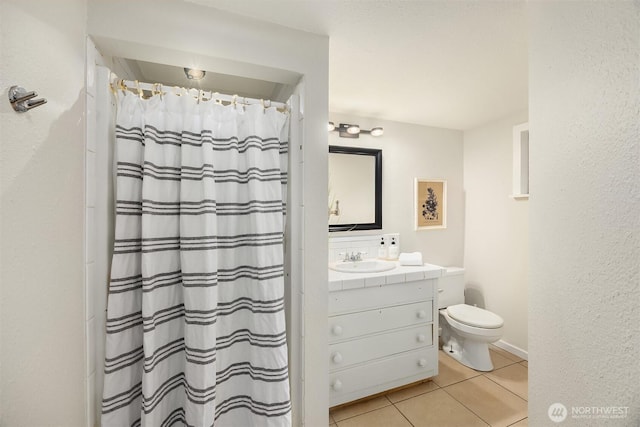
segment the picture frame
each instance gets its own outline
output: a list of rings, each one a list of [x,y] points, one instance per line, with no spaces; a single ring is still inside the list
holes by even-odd
[[[446,229],[447,199],[447,184],[446,180],[430,179],[415,178],[414,183],[414,227],[416,231],[425,230],[442,229]]]

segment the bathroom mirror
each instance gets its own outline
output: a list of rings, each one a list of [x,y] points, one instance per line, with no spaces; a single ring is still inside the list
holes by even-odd
[[[329,196],[328,200],[329,232],[360,230],[382,229],[382,150],[352,147],[329,146]]]

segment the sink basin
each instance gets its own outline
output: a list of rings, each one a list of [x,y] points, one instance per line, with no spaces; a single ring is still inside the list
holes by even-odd
[[[387,271],[396,268],[396,263],[394,262],[372,259],[364,259],[366,260],[352,262],[350,261],[346,262],[342,261],[329,264],[329,268],[335,271],[351,273],[369,273]]]

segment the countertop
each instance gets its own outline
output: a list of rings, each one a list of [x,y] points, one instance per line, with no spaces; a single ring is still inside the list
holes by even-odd
[[[441,277],[444,271],[443,267],[431,264],[425,264],[421,266],[402,266],[395,260],[397,267],[391,270],[375,273],[351,273],[341,272],[329,269],[328,280],[329,288],[329,292],[331,292],[375,286],[380,286]]]

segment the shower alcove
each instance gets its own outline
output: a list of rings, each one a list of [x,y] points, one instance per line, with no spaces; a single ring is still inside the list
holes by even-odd
[[[103,376],[106,300],[113,243],[114,215],[113,163],[115,100],[108,83],[115,77],[170,86],[188,86],[182,67],[192,67],[206,70],[213,82],[203,90],[290,103],[289,178],[285,240],[285,303],[293,425],[326,425],[328,398],[322,399],[327,390],[326,365],[326,325],[316,319],[326,319],[327,307],[326,268],[312,260],[327,259],[326,248],[309,242],[326,240],[323,195],[327,166],[326,139],[328,42],[326,38],[264,24],[195,4],[172,2],[152,13],[154,19],[140,20],[135,17],[151,14],[142,2],[128,3],[126,15],[114,2],[94,1],[89,8],[87,51],[86,96],[87,137],[86,142],[85,288],[86,300],[86,417],[88,426],[99,426]]]

